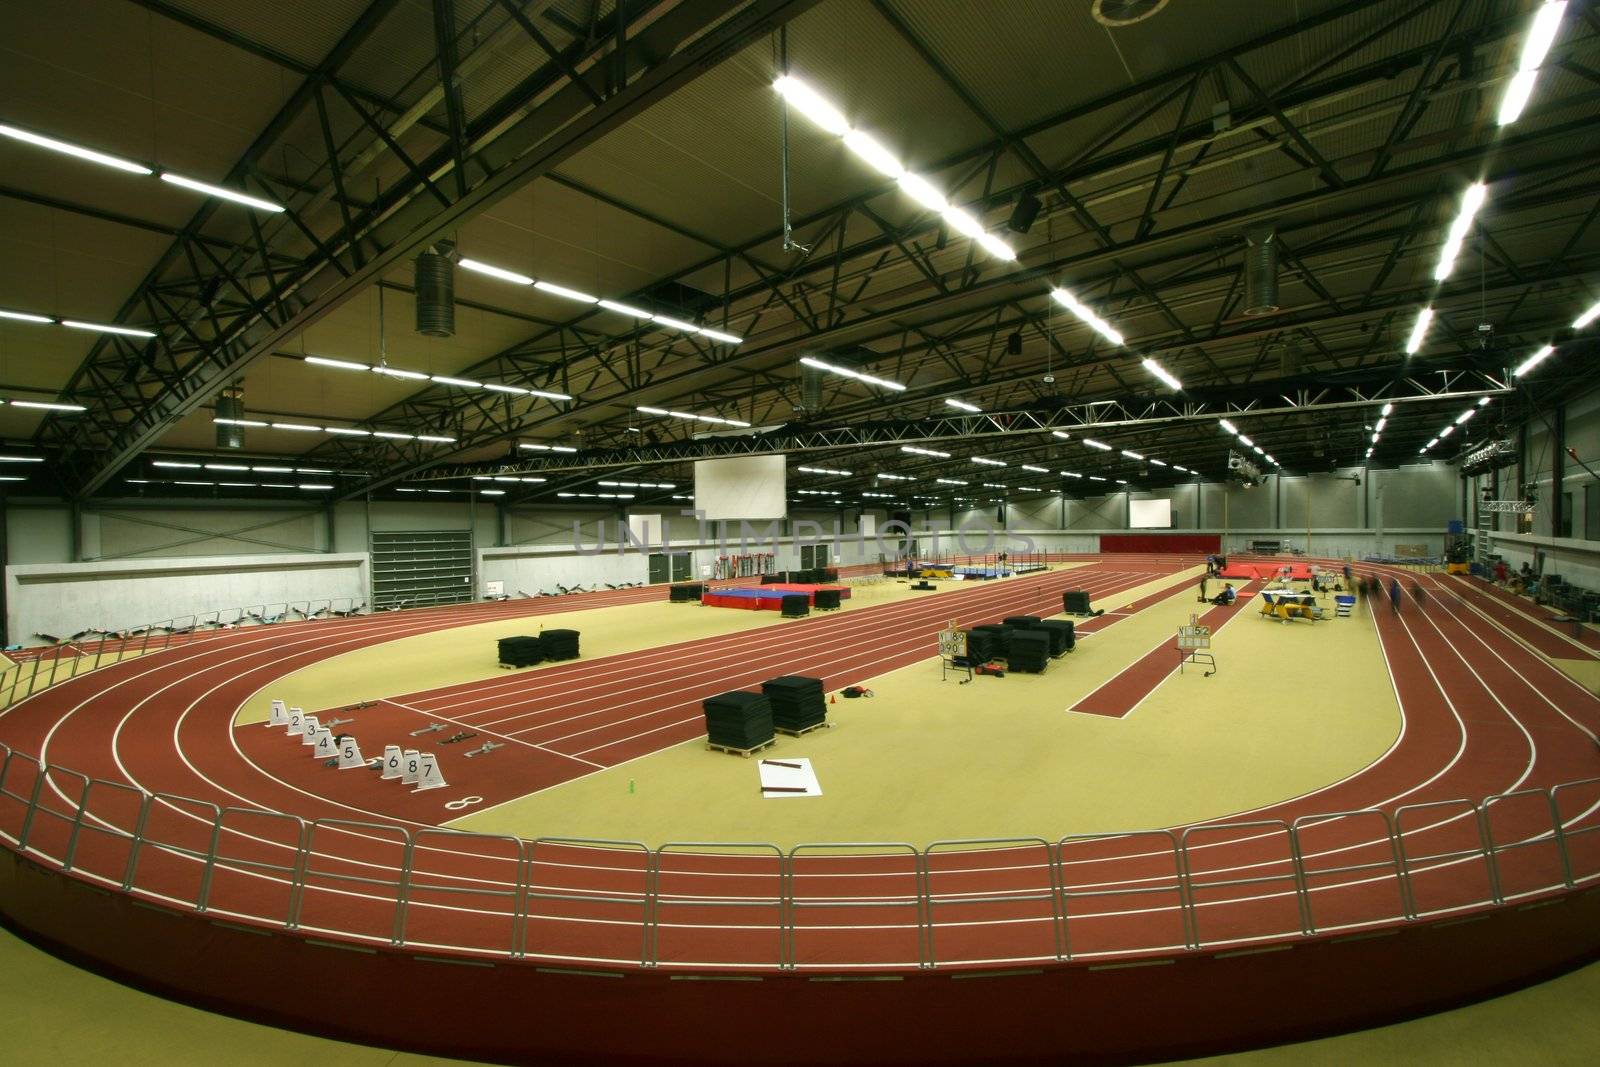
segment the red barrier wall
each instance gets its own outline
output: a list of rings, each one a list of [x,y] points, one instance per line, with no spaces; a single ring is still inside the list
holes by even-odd
[[[984,971],[832,975],[702,973],[537,966],[530,962],[448,959],[388,948],[340,944],[183,913],[100,889],[0,849],[0,914],[41,942],[119,978],[190,1003],[324,1036],[505,1063],[590,1065],[713,1064],[831,1067],[867,1062],[891,1065],[1133,1063],[1276,1043],[1390,1021],[1512,988],[1593,958],[1600,943],[1600,894],[1592,889],[1434,923],[1412,923],[1349,937],[1325,936],[1238,952],[1198,952],[1131,960],[1112,968],[1065,963]],[[820,1025],[790,1026],[783,1020],[822,1020]]]
[[[1130,552],[1145,553],[1191,553],[1206,554],[1221,553],[1221,534],[1141,534],[1106,534],[1100,536],[1100,551],[1104,553]]]

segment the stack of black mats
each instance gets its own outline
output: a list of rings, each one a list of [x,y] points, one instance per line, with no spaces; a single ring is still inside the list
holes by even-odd
[[[819,589],[814,594],[814,606],[819,610],[838,610],[841,605],[840,601],[841,595],[840,591],[836,589]]]
[[[579,632],[571,629],[547,629],[542,632],[539,638],[545,660],[565,660],[579,658]]]
[[[987,624],[973,627],[969,633],[969,655],[972,637],[982,634],[987,637],[989,645],[987,654],[983,657],[986,662],[990,657],[1004,659],[1008,654],[1011,628],[993,624]]]
[[[779,584],[785,584],[787,580],[787,573],[781,573],[777,574],[765,574],[760,577],[760,585]]]
[[[782,676],[762,683],[762,692],[770,704],[772,721],[775,728],[787,732],[796,733],[824,722],[826,718],[826,703],[822,679],[802,676]]]
[[[1003,620],[1003,625],[1010,626],[1021,629],[1026,629],[1034,627],[1041,621],[1040,617],[1028,615],[1023,616],[1018,616],[1008,617]]]
[[[703,594],[705,587],[703,583],[685,583],[671,585],[669,589],[669,602],[690,602],[699,603]]]
[[[837,582],[839,577],[837,569],[833,568],[824,568],[818,572],[820,576],[820,581],[824,583],[833,583]]]
[[[708,740],[714,746],[744,750],[764,745],[774,739],[774,717],[771,703],[765,695],[740,691],[735,691],[708,698],[703,703]]]
[[[781,616],[787,618],[807,617],[810,612],[810,597],[807,593],[784,595],[781,599]]]
[[[1047,631],[1031,629],[1013,629],[1010,635],[1007,663],[1011,670],[1026,673],[1040,673],[1044,671],[1050,657],[1051,638]]]
[[[1075,649],[1075,636],[1074,623],[1069,620],[1041,620],[1030,629],[1050,635],[1050,653],[1053,658]]]
[[[997,635],[984,627],[975,627],[967,632],[967,660],[975,666],[988,662],[997,655]]]
[[[498,639],[498,662],[515,667],[522,667],[537,664],[547,657],[540,637],[523,636]]]

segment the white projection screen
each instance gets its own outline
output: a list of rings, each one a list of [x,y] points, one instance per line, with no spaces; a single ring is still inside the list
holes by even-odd
[[[786,457],[782,454],[695,461],[695,507],[708,520],[767,520],[784,518],[786,514]]]
[[[1129,499],[1129,528],[1168,528],[1172,527],[1171,500],[1164,498],[1158,499]]]

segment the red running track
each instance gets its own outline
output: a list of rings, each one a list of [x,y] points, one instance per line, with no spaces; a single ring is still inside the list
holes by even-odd
[[[767,846],[669,848],[469,836],[431,828],[469,794],[492,804],[698,735],[698,700],[781,673],[820,673],[831,688],[922,659],[949,617],[970,624],[1017,614],[1052,614],[1065,587],[1107,594],[1177,570],[1184,562],[1119,560],[1073,571],[1029,576],[762,630],[397,698],[368,717],[390,736],[407,723],[439,722],[505,739],[506,748],[480,762],[446,758],[450,790],[401,794],[361,772],[325,772],[265,727],[232,728],[233,709],[286,672],[355,647],[544,606],[537,600],[233,631],[99,670],[29,698],[0,717],[0,742],[95,778],[74,831],[82,780],[58,769],[42,780],[26,758],[9,760],[0,807],[0,835],[17,840],[27,797],[37,792],[41,807],[28,828],[28,850],[97,883],[131,886],[148,899],[194,907],[240,922],[296,927],[319,937],[502,957],[517,937],[533,958],[566,963],[720,968],[895,969],[926,964],[973,966],[1168,954],[1193,946],[1249,946],[1322,931],[1358,931],[1416,917],[1464,915],[1561,891],[1565,881],[1552,830],[1563,829],[1575,884],[1600,879],[1599,786],[1576,786],[1557,796],[1513,796],[1478,811],[1457,801],[1594,777],[1600,702],[1430,576],[1429,610],[1360,612],[1352,625],[1375,625],[1404,715],[1403,732],[1385,756],[1336,784],[1226,821],[1102,839],[1016,840],[864,855],[817,847],[785,858]],[[172,796],[151,805],[137,857],[126,834],[140,809],[140,789]],[[1477,849],[1481,819],[1501,852],[1495,865]],[[1133,611],[1190,588],[1188,578],[1140,599]],[[217,864],[207,885],[199,861],[215,831]],[[1402,829],[1405,854],[1397,860],[1389,827]],[[1086,634],[1114,623],[1121,613],[1086,622]],[[407,893],[396,883],[402,865],[413,871]]]

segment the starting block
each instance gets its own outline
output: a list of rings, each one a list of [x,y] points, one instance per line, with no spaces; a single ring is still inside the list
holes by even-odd
[[[402,784],[415,785],[419,783],[421,775],[421,754],[415,750],[406,750],[402,761],[403,771],[401,778]]]
[[[444,739],[439,743],[444,744],[450,744],[459,743],[480,736],[474,732],[462,731]]]
[[[418,792],[445,787],[447,784],[443,778],[435,756],[431,753],[422,753],[420,757],[420,767],[419,780],[413,792]]]
[[[289,725],[288,709],[284,701],[273,699],[271,703],[271,715],[266,724],[270,727],[285,726]]]
[[[305,731],[304,718],[305,714],[301,708],[296,707],[288,709],[288,718],[287,731],[289,735],[296,736],[302,735]]]
[[[445,724],[441,723],[438,723],[416,730],[410,732],[410,736],[415,737],[430,733],[441,731],[445,729]]]
[[[403,774],[403,754],[401,748],[396,745],[387,745],[379,765],[381,769],[381,779],[386,780],[400,778]]]
[[[302,743],[306,745],[314,745],[316,741],[316,733],[321,727],[318,719],[314,716],[306,715],[303,719]]]
[[[357,740],[351,736],[346,736],[338,746],[339,758],[337,766],[339,770],[355,769],[367,766],[367,762],[362,756]]]
[[[499,743],[492,741],[486,741],[481,747],[465,753],[466,758],[474,758],[474,757],[487,754],[499,748],[504,747],[504,743]]]
[[[335,743],[332,733],[327,727],[323,726],[318,729],[314,739],[313,750],[313,758],[326,759],[334,757],[338,754],[338,747]]]

